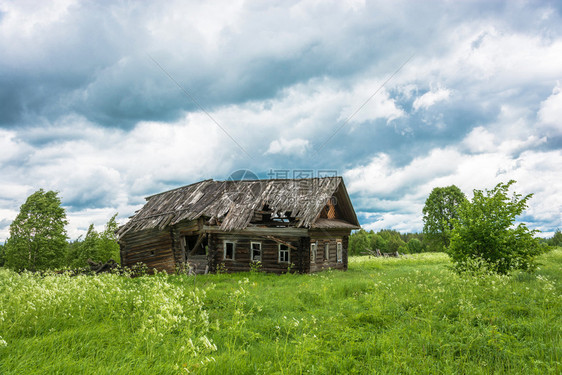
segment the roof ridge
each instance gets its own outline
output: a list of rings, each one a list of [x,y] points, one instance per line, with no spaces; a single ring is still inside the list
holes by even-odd
[[[196,182],[186,185],[175,188],[165,191],[159,193],[153,194],[149,196],[145,197],[145,200],[164,194],[165,194],[178,190],[192,186],[206,182],[212,181],[215,182],[219,182],[212,179],[207,179],[205,180],[204,180]]]
[[[287,181],[310,180],[333,179],[341,179],[343,176],[323,176],[325,177],[295,178],[283,178],[261,179],[235,180],[220,180],[208,179],[196,182],[189,184],[158,193],[147,196],[144,200],[147,200],[160,195],[169,193],[192,186],[206,182],[224,183],[225,182],[254,182],[259,181],[263,182],[272,181]]]
[[[325,200],[336,194],[343,194],[342,203],[347,207],[343,218],[352,224],[356,222],[356,216],[345,188],[340,191],[340,185],[344,184],[342,175],[321,177],[227,181],[204,180],[149,196],[144,206],[124,225],[120,228],[120,237],[132,230],[137,231],[146,229],[163,228],[168,225],[173,225],[183,220],[191,220],[202,217],[216,217],[221,219],[221,229],[228,230],[244,228],[250,221],[254,211],[257,207],[266,203],[276,211],[291,211],[300,218],[299,226],[310,227],[318,218],[325,204]],[[264,190],[254,189],[261,184]],[[309,181],[304,186],[300,181]],[[315,189],[308,189],[309,185]]]

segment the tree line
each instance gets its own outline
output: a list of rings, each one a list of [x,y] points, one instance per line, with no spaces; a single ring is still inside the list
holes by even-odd
[[[382,253],[407,253],[411,254],[429,251],[428,245],[424,240],[424,233],[408,233],[402,234],[395,230],[384,229],[377,232],[372,230],[368,231],[362,229],[351,234],[349,240],[348,251],[350,255],[357,255],[366,254],[366,250],[374,251],[378,249]]]
[[[112,258],[119,263],[119,246],[117,242],[116,231],[118,227],[116,220],[117,213],[111,217],[101,232],[96,231],[93,224],[91,224],[84,238],[80,237],[74,241],[70,242],[65,228],[68,223],[65,212],[57,192],[40,189],[28,197],[26,201],[20,208],[20,212],[10,226],[10,235],[5,244],[0,246],[0,265],[20,271],[24,270],[35,271],[49,269],[86,267],[88,259],[98,262],[105,262]]]

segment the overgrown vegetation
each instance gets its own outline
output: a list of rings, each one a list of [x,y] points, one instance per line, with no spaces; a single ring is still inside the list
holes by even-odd
[[[69,244],[66,254],[66,260],[65,264],[72,268],[81,267],[86,267],[88,258],[94,261],[105,261],[112,259],[118,262],[120,261],[119,246],[117,239],[116,231],[118,227],[116,220],[117,214],[110,218],[103,231],[98,233],[91,223],[84,240],[79,239]]]
[[[189,276],[163,274],[130,278],[110,274],[93,276],[39,275],[0,270],[0,374],[80,373],[85,374],[163,374],[196,373],[222,374],[381,373],[464,373],[469,374],[510,373],[559,374],[562,370],[562,248],[539,257],[541,265],[534,275],[519,271],[510,276],[481,274],[460,276],[452,270],[448,256],[441,253],[427,253],[398,258],[351,257],[348,272],[330,271],[309,275],[249,273]]]
[[[461,271],[472,271],[484,268],[492,272],[506,274],[516,269],[533,270],[536,266],[534,258],[547,250],[534,235],[539,231],[529,230],[524,223],[514,224],[516,218],[523,213],[532,194],[524,196],[516,193],[509,197],[508,190],[516,182],[512,180],[507,183],[499,183],[494,189],[482,191],[474,189],[474,195],[471,201],[464,201],[457,210],[458,217],[453,220],[454,228],[451,232],[451,242],[448,251],[457,269]]]

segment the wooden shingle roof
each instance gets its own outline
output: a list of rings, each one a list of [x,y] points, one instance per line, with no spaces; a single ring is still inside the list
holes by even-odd
[[[168,226],[176,224],[181,221],[197,219],[203,217],[215,220],[220,223],[219,228],[226,231],[244,229],[250,224],[255,212],[266,206],[273,214],[290,212],[292,217],[297,218],[296,226],[310,228],[318,220],[321,211],[331,197],[337,196],[346,220],[341,227],[356,229],[360,227],[341,177],[324,177],[326,178],[223,181],[206,180],[165,192],[147,197],[147,203],[127,223],[118,230],[118,235],[122,237],[125,233],[157,228],[162,229]],[[337,222],[332,222],[330,227],[338,227]]]

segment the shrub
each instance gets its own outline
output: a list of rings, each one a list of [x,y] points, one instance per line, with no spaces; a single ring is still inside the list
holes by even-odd
[[[474,196],[472,200],[463,202],[458,211],[458,219],[455,219],[451,239],[451,243],[448,251],[458,271],[469,270],[480,264],[485,264],[488,269],[499,274],[506,274],[515,269],[532,270],[536,267],[534,260],[536,256],[544,252],[545,248],[534,235],[538,230],[529,230],[523,222],[514,227],[514,219],[523,213],[532,194],[525,196],[514,193],[512,197],[508,197],[508,190],[515,181],[511,180],[506,184],[500,183],[493,189],[489,191],[474,190]]]

